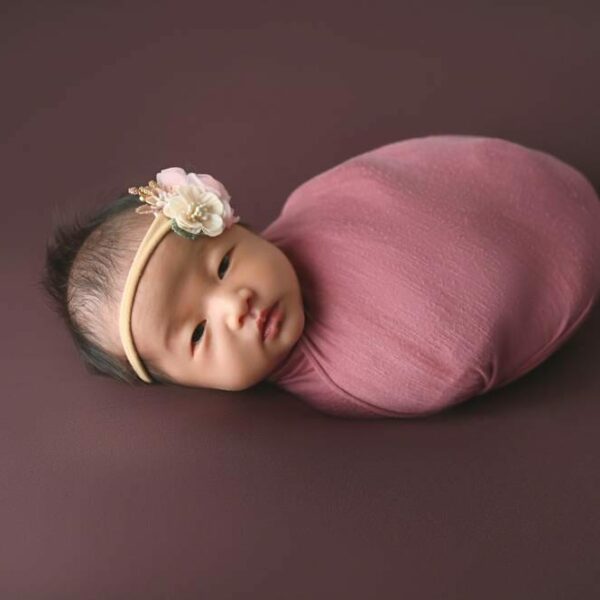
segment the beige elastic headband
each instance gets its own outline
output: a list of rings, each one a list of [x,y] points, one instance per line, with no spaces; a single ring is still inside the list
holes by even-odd
[[[119,322],[120,337],[128,360],[138,376],[147,383],[151,383],[152,381],[140,359],[133,340],[131,328],[131,317],[133,304],[140,278],[149,259],[161,240],[171,230],[171,221],[160,214],[155,216],[154,220],[145,235],[136,253],[126,280],[120,307]]]
[[[241,217],[235,216],[230,204],[230,196],[223,184],[209,174],[186,173],[181,167],[171,167],[158,172],[156,180],[151,180],[147,186],[128,188],[130,194],[139,196],[139,200],[144,204],[136,209],[137,214],[153,213],[155,217],[138,248],[131,265],[124,288],[119,311],[119,333],[127,359],[138,376],[146,383],[153,382],[140,358],[134,343],[131,326],[131,318],[135,295],[141,276],[150,257],[164,236],[171,230],[181,237],[193,240],[201,236],[216,237],[239,221]]]

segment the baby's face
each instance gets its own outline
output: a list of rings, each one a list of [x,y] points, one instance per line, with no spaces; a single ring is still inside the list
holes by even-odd
[[[170,231],[158,245],[148,262],[140,280],[132,310],[132,332],[135,345],[141,357],[151,360],[172,379],[181,385],[228,390],[242,390],[264,380],[284,359],[302,334],[305,320],[300,285],[294,269],[287,257],[279,248],[258,235],[237,224],[215,237],[200,236],[197,240],[189,240]],[[276,304],[284,314],[275,338],[263,340],[257,322],[259,312]]]

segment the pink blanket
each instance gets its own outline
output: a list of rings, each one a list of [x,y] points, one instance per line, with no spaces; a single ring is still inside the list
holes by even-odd
[[[433,413],[509,383],[537,366],[566,341],[584,321],[600,294],[600,200],[588,180],[577,170],[549,154],[497,138],[439,134],[392,143],[354,157],[310,179],[291,192],[279,216],[260,234],[283,250],[296,269],[303,292],[306,317],[305,332],[284,361],[268,379],[327,414],[354,417],[412,417]]]

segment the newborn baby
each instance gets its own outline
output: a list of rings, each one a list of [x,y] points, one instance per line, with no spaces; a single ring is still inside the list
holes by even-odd
[[[157,176],[158,186],[137,189],[82,227],[60,231],[48,253],[46,284],[91,369],[127,381],[152,381],[239,391],[267,379],[327,414],[356,417],[413,417],[434,413],[513,381],[542,362],[572,335],[590,312],[600,292],[600,202],[590,183],[575,169],[548,154],[493,137],[437,135],[391,143],[352,158],[303,183],[289,196],[278,218],[258,235],[233,215],[225,187],[210,176],[189,174],[180,169],[166,169]],[[185,181],[214,209],[197,220],[160,190],[170,188],[172,196]]]

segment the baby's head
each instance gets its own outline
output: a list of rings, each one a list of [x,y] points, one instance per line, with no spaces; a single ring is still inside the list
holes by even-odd
[[[177,225],[183,221],[168,221],[162,210],[139,214],[140,198],[134,194],[123,194],[119,199],[83,220],[57,226],[47,248],[46,264],[42,284],[54,302],[54,308],[61,315],[90,371],[131,383],[141,382],[139,368],[135,368],[126,352],[123,325],[119,320],[124,298],[129,297],[132,309],[125,312],[133,352],[152,382],[228,390],[243,390],[267,379],[288,355],[302,334],[305,320],[300,284],[292,264],[279,248],[256,233],[247,224],[229,219],[221,232],[211,236],[201,233],[194,239]],[[137,286],[127,281],[134,257],[151,225],[155,228],[159,220],[166,224],[158,241],[142,263]],[[274,336],[262,337],[260,328],[265,312],[276,304],[281,317]]]

